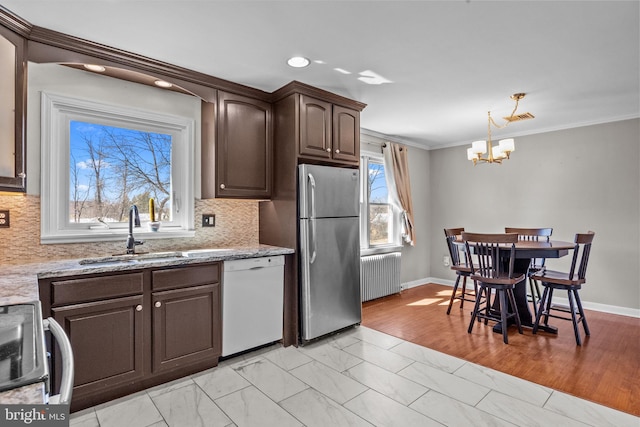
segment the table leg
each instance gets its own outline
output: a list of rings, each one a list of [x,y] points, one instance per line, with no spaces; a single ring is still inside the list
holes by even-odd
[[[533,328],[533,318],[527,299],[527,279],[526,274],[531,261],[530,259],[522,258],[517,258],[514,263],[514,274],[524,274],[525,276],[524,280],[515,284],[514,295],[520,320],[523,327],[528,328]],[[540,325],[539,329],[552,333],[557,333],[557,328],[549,326],[550,327],[544,327],[544,325]],[[493,330],[496,333],[502,333],[502,326],[500,321],[494,325]],[[491,308],[497,312],[499,311],[499,305],[496,298],[495,297]],[[515,320],[510,320],[509,324],[515,323]]]

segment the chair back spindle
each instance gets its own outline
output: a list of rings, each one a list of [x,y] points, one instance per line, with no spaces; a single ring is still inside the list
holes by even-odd
[[[518,233],[518,239],[522,241],[544,241],[549,242],[554,228],[525,228],[509,227],[505,227],[505,233]],[[540,268],[544,267],[545,259],[543,258],[539,259],[535,258],[531,260],[532,267],[536,268]]]
[[[509,227],[505,227],[505,233],[518,233],[518,239],[522,241],[544,241],[548,242],[553,231],[553,228],[525,228]]]
[[[586,273],[591,247],[593,239],[595,235],[594,231],[590,231],[582,234],[580,233],[575,235],[574,243],[575,242],[573,257],[569,273],[569,279],[573,280],[577,268],[577,279],[584,282],[586,278]]]
[[[518,236],[516,233],[500,234],[483,234],[462,232],[462,238],[465,243],[466,253],[471,265],[473,275],[478,275],[488,279],[507,278],[513,278],[515,257],[515,244],[518,240]],[[507,263],[501,262],[500,249],[506,245],[510,249],[509,254]]]
[[[465,228],[452,228],[450,229],[444,229],[445,236],[447,241],[452,266],[459,266],[461,265],[468,266],[467,259],[461,260],[461,247],[457,244],[455,242],[461,235]]]

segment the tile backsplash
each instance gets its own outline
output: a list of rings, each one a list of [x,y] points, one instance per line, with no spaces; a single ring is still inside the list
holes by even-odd
[[[0,195],[0,209],[10,209],[11,219],[9,228],[0,228],[0,264],[18,264],[70,258],[82,258],[124,252],[125,238],[120,242],[82,243],[66,244],[40,244],[40,196],[21,195]],[[195,237],[146,240],[142,250],[149,252],[221,247],[237,247],[255,245],[259,244],[259,234],[258,201],[218,199],[205,200],[195,199]],[[215,227],[201,228],[201,218],[203,213],[212,213],[216,215]]]

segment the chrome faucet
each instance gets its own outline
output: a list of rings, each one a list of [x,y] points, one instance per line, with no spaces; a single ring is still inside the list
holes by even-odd
[[[133,227],[140,227],[140,222],[139,213],[138,209],[136,205],[132,205],[129,211],[129,231],[126,244],[126,254],[135,254],[135,246],[145,243],[142,241],[135,240],[133,234]]]

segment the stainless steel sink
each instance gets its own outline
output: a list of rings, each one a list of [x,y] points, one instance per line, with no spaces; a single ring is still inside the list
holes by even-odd
[[[184,257],[206,257],[211,256],[218,255],[223,252],[227,251],[231,251],[231,249],[225,248],[214,248],[210,249],[198,249],[181,252]]]
[[[135,263],[143,261],[148,261],[161,260],[171,258],[183,258],[183,252],[172,251],[174,252],[139,253],[135,254],[116,254],[108,256],[83,259],[79,261],[79,264],[83,265],[117,263]]]
[[[28,303],[0,306],[0,391],[11,389],[38,382],[45,381],[48,375],[48,370],[45,349],[41,307],[39,300]]]

